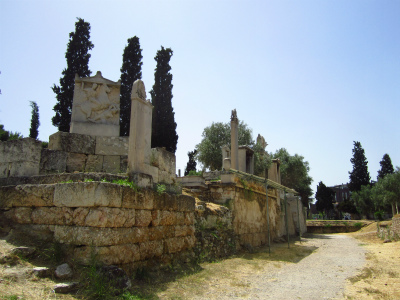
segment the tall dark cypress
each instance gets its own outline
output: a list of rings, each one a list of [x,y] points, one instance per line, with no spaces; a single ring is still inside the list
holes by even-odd
[[[71,119],[74,85],[75,74],[77,74],[81,77],[88,77],[91,73],[88,67],[89,60],[91,55],[88,53],[94,46],[90,40],[90,24],[79,17],[78,20],[75,24],[75,32],[71,32],[69,35],[69,40],[65,56],[67,63],[67,68],[62,71],[63,77],[60,78],[60,87],[54,84],[52,88],[53,91],[56,95],[57,103],[53,109],[56,113],[52,120],[53,125],[58,127],[58,131],[69,132]]]
[[[32,138],[37,139],[39,133],[38,129],[40,125],[39,116],[39,108],[36,102],[32,101],[31,100],[30,105],[32,109],[31,114],[31,124],[29,137]]]
[[[393,174],[394,172],[394,170],[392,162],[390,157],[388,154],[384,154],[384,155],[381,161],[380,160],[381,170],[378,170],[378,174],[377,179],[383,178],[388,174]]]
[[[158,50],[155,59],[157,63],[155,71],[155,81],[153,88],[150,92],[153,106],[154,106],[152,120],[152,134],[151,143],[152,147],[165,147],[167,151],[175,153],[177,148],[178,137],[176,130],[177,125],[174,119],[174,113],[172,105],[172,79],[172,75],[170,72],[171,68],[169,64],[171,58],[174,52],[169,48],[161,47],[161,50]]]
[[[364,150],[360,142],[354,140],[353,156],[350,160],[353,166],[353,170],[349,173],[350,177],[349,187],[350,191],[354,192],[361,191],[361,186],[370,184],[370,175],[368,169],[368,162],[365,155]]]
[[[120,136],[129,136],[130,123],[131,107],[131,92],[133,83],[138,79],[142,79],[142,74],[141,70],[142,64],[142,56],[140,47],[139,38],[135,36],[127,40],[129,44],[125,47],[123,55],[123,61],[121,69],[120,107]]]

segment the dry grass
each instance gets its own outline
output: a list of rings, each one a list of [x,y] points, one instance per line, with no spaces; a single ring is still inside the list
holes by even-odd
[[[376,236],[377,229],[376,222],[356,232],[348,234],[359,240],[361,245],[367,249],[367,263],[361,272],[355,276],[348,279],[348,285],[346,286],[345,299],[380,299],[391,300],[400,299],[400,242],[384,243]]]

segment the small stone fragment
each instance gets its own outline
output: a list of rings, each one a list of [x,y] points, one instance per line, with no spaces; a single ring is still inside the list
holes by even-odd
[[[72,270],[67,263],[66,263],[57,267],[55,271],[55,276],[60,279],[62,279],[71,278],[73,274]]]
[[[54,287],[55,294],[56,293],[61,293],[63,294],[68,293],[76,289],[77,288],[79,283],[77,282],[72,282],[70,283],[64,283],[56,284]]]
[[[51,269],[46,267],[36,267],[34,268],[33,269],[33,274],[37,276],[38,277],[43,278],[51,276]]]
[[[29,247],[17,247],[12,250],[11,253],[18,256],[28,257],[32,255],[36,250],[35,248]]]

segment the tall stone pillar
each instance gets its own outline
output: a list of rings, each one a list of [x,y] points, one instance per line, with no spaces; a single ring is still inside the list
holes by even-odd
[[[239,122],[237,116],[236,109],[233,109],[231,115],[231,168],[237,170],[238,170],[239,165],[238,152],[238,126]]]
[[[152,111],[153,107],[151,103],[146,100],[146,94],[144,84],[142,80],[136,80],[133,85],[131,97],[131,108],[130,131],[129,141],[128,162],[129,173],[134,173],[149,174],[150,159],[151,151],[151,140],[152,118]]]

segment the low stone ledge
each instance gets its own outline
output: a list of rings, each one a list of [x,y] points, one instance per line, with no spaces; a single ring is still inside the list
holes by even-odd
[[[153,198],[151,193],[155,193],[149,190],[137,191],[129,187],[123,186],[122,189],[122,201],[121,206],[124,208],[144,209],[151,210],[153,209]]]
[[[30,207],[53,206],[53,201],[55,185],[19,185],[17,186],[12,186],[0,187],[0,206],[5,208],[10,207]]]
[[[84,264],[90,264],[92,258],[94,257],[101,262],[107,265],[117,265],[133,263],[133,262],[140,261],[141,257],[140,254],[139,245],[135,244],[120,244],[122,245],[117,245],[105,247],[94,247],[88,246],[76,248],[74,250],[74,257],[79,261]]]
[[[49,144],[48,148],[51,150],[57,150],[61,151],[78,153],[87,154],[95,154],[95,147],[96,141],[94,136],[81,134],[62,132],[58,132],[49,136]]]

